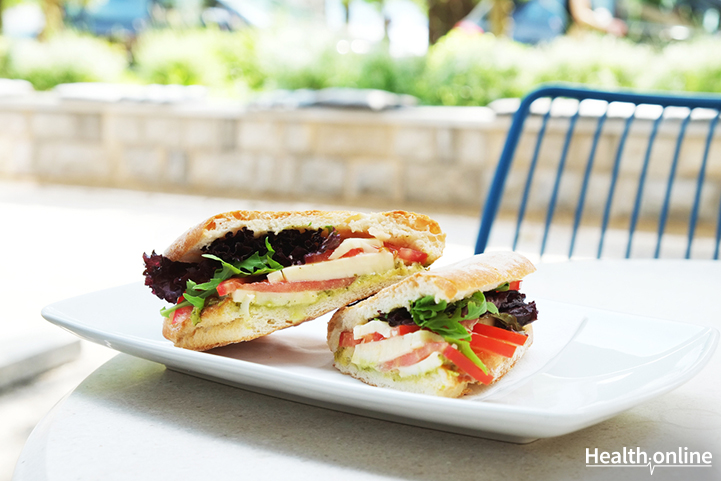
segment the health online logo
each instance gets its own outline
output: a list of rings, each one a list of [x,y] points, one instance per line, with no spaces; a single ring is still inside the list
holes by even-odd
[[[648,467],[652,476],[656,468],[705,467],[712,467],[712,453],[706,452],[689,451],[686,447],[679,447],[677,451],[671,451],[665,452],[659,451],[650,456],[638,447],[634,450],[623,447],[622,451],[609,452],[605,451],[599,452],[598,447],[592,451],[586,447],[586,467]]]

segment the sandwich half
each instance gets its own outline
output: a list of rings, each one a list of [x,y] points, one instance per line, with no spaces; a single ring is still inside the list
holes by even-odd
[[[538,316],[535,302],[526,302],[525,295],[519,292],[521,278],[535,271],[533,264],[520,254],[509,252],[481,254],[442,268],[417,273],[356,304],[339,309],[329,321],[327,341],[334,356],[334,365],[339,370],[371,385],[447,397],[457,397],[468,392],[473,384],[492,384],[509,371],[524,354],[533,341],[532,323]]]
[[[424,215],[400,211],[367,214],[343,211],[272,212],[253,211],[235,211],[214,216],[184,233],[162,254],[144,254],[145,282],[157,296],[174,305],[161,311],[164,317],[163,335],[177,346],[194,350],[204,350],[261,337],[277,330],[296,325],[368,296],[416,272],[422,271],[442,254],[445,236],[436,222]]]

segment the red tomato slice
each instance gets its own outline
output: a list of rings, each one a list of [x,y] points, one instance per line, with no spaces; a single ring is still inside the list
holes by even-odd
[[[513,356],[517,347],[516,345],[510,344],[491,338],[479,334],[473,333],[470,343],[471,347],[474,351],[478,350],[491,352],[509,358]]]
[[[496,339],[518,345],[524,345],[527,339],[526,335],[520,333],[497,327],[478,323],[473,327],[473,332],[487,337]]]
[[[306,264],[310,264],[325,261],[329,258],[332,253],[333,253],[334,249],[328,249],[327,251],[317,254],[309,254],[305,256],[304,260]]]
[[[364,253],[364,249],[362,248],[353,248],[355,249],[351,249],[339,258],[355,257],[354,256]]]
[[[187,306],[175,310],[173,314],[172,324],[181,324],[190,319],[193,308],[193,306]]]
[[[340,335],[339,343],[339,347],[348,347],[357,345],[363,342],[362,338],[357,340],[354,337],[353,331],[343,331]]]
[[[414,249],[404,247],[400,247],[390,244],[384,244],[384,247],[391,251],[396,256],[408,264],[419,262],[420,263],[424,263],[428,256],[428,254]]]
[[[493,376],[489,374],[485,374],[482,369],[477,366],[469,359],[451,345],[447,346],[442,353],[444,356],[469,375],[478,381],[485,384],[490,384],[493,380]]]
[[[416,250],[408,248],[400,248],[398,251],[398,256],[406,262],[413,263],[422,263],[426,261],[428,254],[421,251]]]
[[[444,348],[449,345],[445,342],[428,342],[418,349],[417,349],[390,361],[384,363],[378,366],[379,371],[388,371],[395,368],[413,365],[425,359],[434,352],[442,352]]]
[[[317,281],[300,281],[271,283],[267,281],[255,282],[243,282],[243,279],[233,278],[229,279],[220,284],[217,289],[220,295],[226,295],[238,289],[261,292],[290,292],[330,290],[349,286],[355,280],[355,276],[350,278],[346,278]],[[220,294],[222,290],[226,294]]]
[[[224,296],[240,288],[241,285],[248,283],[247,279],[241,278],[230,278],[225,281],[221,282],[218,286],[216,290],[220,296]]]
[[[420,327],[417,325],[405,325],[405,324],[397,327],[397,332],[400,336],[420,330]]]
[[[513,290],[517,291],[520,290],[521,282],[523,281],[519,280],[515,280],[517,281],[511,281],[509,284],[509,290]]]

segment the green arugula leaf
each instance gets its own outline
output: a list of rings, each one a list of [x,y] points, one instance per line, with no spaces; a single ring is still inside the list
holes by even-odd
[[[449,305],[446,301],[436,302],[433,296],[426,296],[417,300],[411,305],[410,313],[415,323],[420,327],[428,329],[444,338],[447,342],[456,344],[460,351],[487,374],[489,370],[473,351],[470,346],[471,335],[461,323],[461,321],[476,319],[488,312],[497,314],[498,310],[495,305],[486,301],[484,294],[479,291],[468,298]]]
[[[161,314],[166,317],[170,316],[175,310],[192,305],[194,310],[191,315],[194,325],[200,322],[200,312],[204,307],[207,298],[213,295],[217,295],[217,287],[224,281],[234,276],[246,277],[265,274],[282,269],[283,265],[272,259],[275,252],[267,237],[265,243],[268,252],[262,256],[257,252],[245,260],[235,263],[229,263],[214,255],[204,253],[203,257],[217,261],[221,263],[221,267],[214,272],[214,276],[209,281],[199,284],[189,279],[186,284],[186,290],[183,295],[185,300],[173,307],[161,309]]]
[[[494,289],[495,291],[502,292],[508,291],[510,288],[510,283],[508,282],[505,283],[499,286]]]

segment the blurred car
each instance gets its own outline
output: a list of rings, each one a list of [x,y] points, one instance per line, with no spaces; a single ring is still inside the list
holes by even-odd
[[[512,0],[513,10],[510,16],[508,35],[516,41],[531,44],[547,41],[565,33],[569,25],[569,16],[563,0]],[[494,3],[493,0],[483,0],[464,18],[455,27],[466,31],[487,32],[491,31],[490,18],[490,13]]]
[[[86,5],[78,4],[67,4],[65,14],[65,21],[76,28],[87,31],[100,36],[135,36],[151,22],[151,10],[154,2],[150,0],[103,0],[105,1],[90,2]]]

